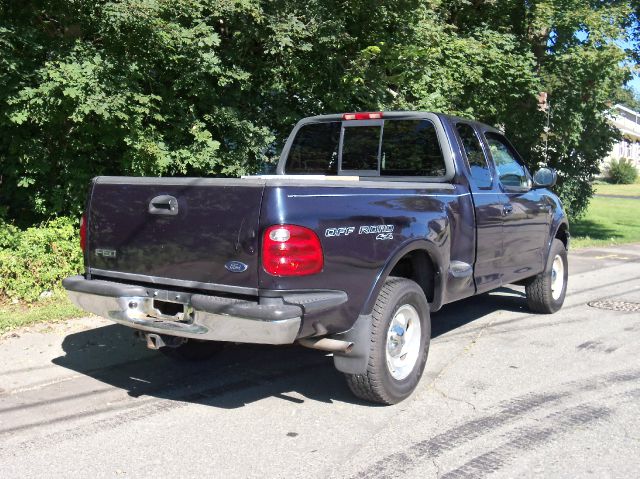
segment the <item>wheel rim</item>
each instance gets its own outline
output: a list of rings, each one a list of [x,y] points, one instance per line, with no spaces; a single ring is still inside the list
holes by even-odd
[[[409,304],[405,304],[398,308],[391,320],[387,334],[386,355],[387,367],[392,377],[397,380],[405,379],[411,372],[414,368],[419,356],[421,341],[421,326],[419,314],[415,308]]]
[[[560,255],[556,255],[553,262],[552,266],[551,277],[551,290],[552,296],[554,300],[558,300],[562,293],[564,285],[564,263]]]

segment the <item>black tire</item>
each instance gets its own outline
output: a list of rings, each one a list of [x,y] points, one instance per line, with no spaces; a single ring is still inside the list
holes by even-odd
[[[431,333],[431,327],[428,303],[422,290],[415,282],[405,278],[389,277],[385,283],[379,294],[372,312],[369,359],[366,374],[345,374],[348,385],[353,394],[364,400],[385,404],[395,404],[407,398],[416,388],[422,375],[427,359]],[[388,332],[392,321],[397,311],[406,304],[414,308],[419,317],[420,331],[420,343],[417,358],[408,376],[402,379],[394,378],[387,363],[387,350]],[[408,326],[405,332],[409,330]]]
[[[163,347],[159,349],[160,352],[173,359],[184,361],[203,361],[211,358],[220,352],[224,345],[223,343],[214,341],[200,341],[191,339],[177,347]]]
[[[546,266],[544,271],[536,276],[526,285],[525,289],[528,306],[533,312],[548,314],[555,313],[562,307],[566,294],[568,275],[568,266],[567,251],[563,243],[559,239],[554,239],[551,246]],[[554,263],[558,257],[562,264],[562,284],[554,298],[553,284],[554,270]]]

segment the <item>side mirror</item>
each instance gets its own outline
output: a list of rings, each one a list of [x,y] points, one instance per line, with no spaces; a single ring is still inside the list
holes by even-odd
[[[544,167],[537,170],[533,176],[533,182],[535,188],[549,188],[555,185],[557,180],[557,175],[556,171],[550,168]]]

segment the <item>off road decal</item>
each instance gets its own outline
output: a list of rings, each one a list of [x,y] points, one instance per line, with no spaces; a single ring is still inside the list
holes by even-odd
[[[389,240],[393,239],[394,225],[363,225],[358,228],[358,235],[376,235],[375,240]],[[331,237],[348,236],[355,232],[355,226],[347,226],[343,227],[326,228],[325,232],[325,237]]]

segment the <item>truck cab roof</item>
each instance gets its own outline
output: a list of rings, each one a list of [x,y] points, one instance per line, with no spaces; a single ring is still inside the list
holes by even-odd
[[[433,115],[452,124],[463,121],[478,126],[487,131],[501,132],[493,126],[469,118],[437,112],[427,111],[390,110],[392,111],[368,112],[349,112],[312,116],[301,119],[297,125],[316,122],[343,121],[364,121],[368,119],[376,119],[380,120],[389,119],[419,119],[429,115]],[[346,115],[363,115],[359,118],[345,118]],[[365,119],[364,115],[380,115]]]

